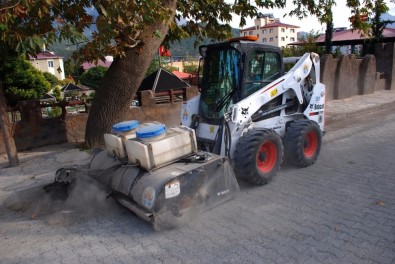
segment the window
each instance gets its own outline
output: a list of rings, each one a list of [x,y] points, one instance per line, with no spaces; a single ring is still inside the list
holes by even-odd
[[[263,38],[263,43],[266,43],[267,42],[267,38]]]
[[[249,35],[253,35],[253,31],[249,31]]]
[[[242,93],[242,97],[244,98],[255,92],[263,87],[280,76],[281,72],[281,68],[280,57],[278,53],[274,52],[265,51],[259,50],[248,53],[247,58],[247,74],[244,85]]]
[[[281,41],[285,41],[285,38],[283,37],[281,37]]]
[[[295,33],[295,29],[290,29],[290,31],[291,33]]]
[[[267,32],[267,30],[265,29],[261,31],[263,32],[261,33],[266,34]]]
[[[247,34],[247,32],[244,32],[244,36],[248,35]]]
[[[281,28],[281,32],[285,32],[285,29],[283,28]]]
[[[273,29],[271,29],[270,28],[269,33],[273,33]]]
[[[294,42],[296,40],[294,39],[296,38],[292,37],[291,36],[290,41]]]
[[[270,40],[270,42],[273,42],[273,37],[271,37]]]
[[[258,39],[259,38],[259,34],[257,34]]]
[[[53,62],[54,61],[48,61],[48,66],[49,68],[53,68],[54,67]]]

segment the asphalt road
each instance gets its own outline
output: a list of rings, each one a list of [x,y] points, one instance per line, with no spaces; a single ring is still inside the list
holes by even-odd
[[[395,263],[395,109],[388,109],[373,115],[356,118],[329,126],[318,162],[311,167],[300,169],[284,164],[274,181],[265,187],[252,187],[241,183],[241,192],[236,198],[200,216],[182,229],[156,233],[150,226],[110,199],[106,200],[101,194],[81,196],[71,204],[54,203],[32,189],[21,198],[23,203],[31,202],[28,210],[24,207],[11,209],[6,208],[5,204],[16,197],[3,197],[5,202],[0,207],[0,263],[357,263]],[[40,159],[34,163],[45,165],[55,161],[51,155]],[[6,170],[1,169],[0,178],[3,190],[6,177],[10,177]],[[43,170],[37,177],[48,180],[50,175]],[[25,183],[29,176],[21,175]],[[82,188],[81,192],[94,193]]]

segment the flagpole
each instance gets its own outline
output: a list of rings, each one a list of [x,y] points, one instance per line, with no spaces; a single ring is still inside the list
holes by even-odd
[[[159,48],[158,51],[158,56],[159,66],[159,70],[161,67],[161,48]]]

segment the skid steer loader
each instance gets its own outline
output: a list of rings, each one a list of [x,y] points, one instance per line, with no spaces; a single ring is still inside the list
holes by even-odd
[[[262,185],[271,181],[277,172],[282,162],[284,153],[287,160],[300,167],[307,167],[316,161],[321,147],[321,139],[325,123],[325,87],[320,81],[319,57],[316,53],[305,54],[289,72],[284,75],[284,64],[279,48],[261,43],[254,42],[251,37],[233,39],[223,43],[200,46],[201,62],[199,67],[203,76],[199,79],[201,94],[182,104],[181,119],[182,125],[174,128],[167,128],[162,124],[156,122],[141,124],[137,121],[127,121],[113,125],[113,133],[104,135],[106,149],[96,154],[90,163],[84,167],[62,168],[57,171],[54,183],[45,187],[48,191],[52,189],[58,190],[59,185],[70,188],[80,180],[89,180],[94,179],[103,184],[118,202],[131,210],[139,217],[153,224],[157,230],[173,228],[189,222],[196,214],[230,199],[240,190],[235,175],[257,185]]]
[[[287,160],[297,166],[305,167],[314,163],[318,157],[321,145],[321,139],[325,124],[325,87],[320,81],[320,63],[319,56],[313,53],[304,55],[288,73],[284,74],[284,65],[280,48],[251,41],[257,39],[254,35],[235,39],[228,42],[200,47],[200,53],[203,59],[202,68],[202,76],[200,80],[201,94],[183,104],[181,116],[182,124],[195,129],[199,148],[216,154],[229,157],[232,161],[236,174],[255,184],[262,185],[267,183],[274,177],[280,166],[284,153]]]

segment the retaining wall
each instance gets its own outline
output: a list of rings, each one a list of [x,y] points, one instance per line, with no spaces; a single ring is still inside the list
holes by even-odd
[[[42,118],[40,101],[25,101],[19,103],[19,109],[21,116],[21,121],[15,122],[13,124],[11,132],[14,138],[16,145],[18,151],[31,149],[42,146],[67,142],[80,143],[84,141],[85,133],[85,125],[88,117],[88,113],[68,114],[63,118]],[[164,124],[169,127],[180,125],[180,110],[183,99],[190,99],[198,94],[197,87],[191,87],[184,91],[182,97],[176,101],[171,98],[171,102],[165,103],[157,104],[155,97],[151,91],[143,91],[140,96],[141,100],[145,105],[140,107],[132,106],[127,116],[127,120],[133,119],[142,122],[146,122],[155,120]],[[5,153],[4,144],[0,144],[0,155]],[[0,142],[3,142],[2,134],[0,132]]]
[[[379,62],[373,55],[367,55],[361,59],[357,59],[354,55],[343,55],[338,58],[335,58],[331,55],[324,55],[321,60],[321,82],[325,84],[326,90],[327,100],[331,100],[342,99],[357,95],[369,94],[379,90],[390,89],[392,85],[387,85],[391,82],[384,78],[388,77],[388,69],[386,74],[384,71],[378,72],[378,65],[384,64],[381,59]],[[380,70],[384,70],[380,65]]]

